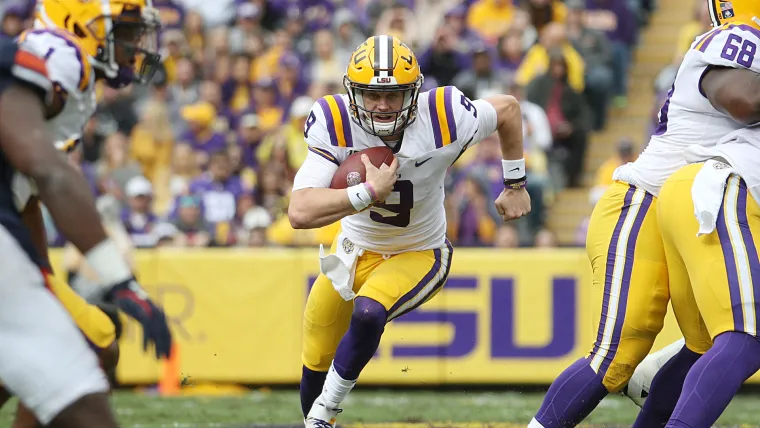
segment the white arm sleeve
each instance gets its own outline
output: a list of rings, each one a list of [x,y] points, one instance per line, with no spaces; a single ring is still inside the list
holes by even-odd
[[[294,191],[309,188],[329,188],[334,175],[338,168],[337,165],[321,156],[310,150],[304,162],[299,169],[294,179],[294,183],[292,189]]]

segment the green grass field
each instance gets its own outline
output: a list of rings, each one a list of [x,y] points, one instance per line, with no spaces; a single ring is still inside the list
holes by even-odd
[[[449,427],[525,427],[542,400],[543,393],[491,392],[435,392],[413,391],[409,392],[356,390],[352,393],[339,420],[343,427],[365,426],[394,428]],[[127,392],[117,392],[113,399],[113,404],[123,428],[165,428],[281,426],[298,426],[301,422],[298,391],[256,391],[244,395],[217,397],[186,396],[173,398],[164,398]],[[639,409],[626,398],[614,396],[605,399],[588,420],[589,426],[630,426]],[[719,422],[722,425],[760,426],[760,395],[741,395],[734,400]],[[10,427],[15,401],[0,412],[0,427]]]

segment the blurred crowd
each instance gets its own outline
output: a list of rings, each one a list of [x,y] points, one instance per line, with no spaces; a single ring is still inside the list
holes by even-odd
[[[395,34],[416,52],[426,81],[423,90],[453,84],[473,99],[506,92],[520,99],[524,118],[524,140],[533,210],[528,218],[502,226],[492,203],[503,187],[498,136],[492,135],[456,162],[446,184],[449,239],[458,246],[556,246],[554,234],[545,227],[546,212],[558,190],[580,186],[588,134],[604,127],[609,108],[626,106],[627,75],[632,52],[653,8],[652,0],[291,0],[154,0],[164,24],[160,37],[163,65],[150,85],[118,91],[99,86],[99,109],[86,126],[80,148],[71,154],[71,162],[84,173],[106,214],[122,224],[135,246],[227,247],[296,246],[331,242],[338,224],[311,231],[292,230],[286,215],[293,176],[308,153],[303,140],[304,122],[314,101],[327,94],[343,92],[342,77],[351,52],[370,34]],[[14,36],[31,24],[34,0],[5,0],[1,28],[5,36]],[[48,220],[49,244],[60,247],[65,242]]]

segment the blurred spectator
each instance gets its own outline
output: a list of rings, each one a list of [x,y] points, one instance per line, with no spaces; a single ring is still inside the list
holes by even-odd
[[[553,248],[557,247],[557,241],[556,234],[552,231],[548,229],[541,229],[536,235],[534,246],[537,248]]]
[[[502,93],[506,79],[499,69],[493,66],[491,52],[483,45],[478,45],[472,51],[471,62],[472,66],[458,74],[452,83],[458,88],[469,98],[474,99],[484,98],[496,94]]]
[[[182,107],[197,102],[199,98],[198,85],[196,81],[195,67],[189,59],[184,58],[177,61],[176,66],[176,82],[170,87],[169,92],[171,99],[177,106]]]
[[[511,0],[478,0],[470,7],[467,19],[467,24],[469,28],[477,32],[484,39],[488,42],[493,44],[503,34],[508,30],[515,8]]]
[[[281,57],[285,54],[292,51],[293,47],[293,41],[287,30],[280,29],[275,32],[271,46],[253,62],[251,72],[251,81],[255,82],[260,79],[273,78]],[[329,31],[324,30],[329,37],[330,44],[322,49],[330,49],[329,55],[333,55],[332,35]],[[319,45],[316,40],[315,34],[315,50],[319,49]],[[323,34],[322,39],[319,43],[325,43],[325,37]]]
[[[308,90],[308,80],[302,69],[302,62],[294,53],[286,53],[280,59],[278,71],[275,76],[275,82],[277,97],[277,105],[285,111],[289,110],[294,99],[299,96],[304,95]]]
[[[15,37],[19,35],[24,28],[24,21],[28,15],[23,5],[12,0],[5,2],[2,13],[2,36],[7,37]]]
[[[154,101],[146,105],[139,123],[133,129],[130,139],[130,157],[141,164],[144,174],[152,183],[160,180],[165,181],[168,173],[174,141],[170,117],[166,104]]]
[[[567,16],[566,29],[569,40],[582,57],[585,63],[585,93],[588,104],[593,113],[593,121],[592,125],[594,130],[601,130],[605,126],[608,102],[611,96],[613,80],[611,65],[612,61],[612,50],[609,42],[603,33],[586,28],[583,19],[583,0],[568,0],[569,10]]]
[[[564,25],[556,23],[552,23],[545,26],[541,33],[540,42],[532,47],[527,53],[525,58],[518,70],[515,81],[522,86],[527,86],[532,80],[548,71],[549,67],[549,50],[561,52],[567,67],[567,81],[576,92],[582,92],[584,88],[584,83],[585,64],[583,59],[567,39]]]
[[[589,200],[592,205],[596,204],[606,190],[608,186],[613,183],[613,173],[618,167],[627,163],[635,161],[637,157],[634,144],[629,138],[623,138],[617,144],[617,153],[604,162],[597,171],[594,185],[590,191]]]
[[[539,32],[548,24],[552,22],[562,23],[565,22],[567,11],[565,4],[560,1],[546,0],[527,0],[527,10],[531,18],[531,24]]]
[[[172,223],[178,231],[175,237],[175,242],[177,246],[186,247],[207,247],[210,243],[211,237],[209,233],[210,226],[204,219],[202,215],[200,198],[193,195],[186,195],[180,197],[177,202],[177,214]]]
[[[161,46],[162,64],[165,69],[168,83],[175,83],[178,78],[178,62],[191,52],[184,35],[181,29],[169,29],[161,32]]]
[[[190,193],[199,196],[202,200],[205,221],[212,225],[231,222],[235,216],[237,205],[237,199],[245,192],[239,177],[232,176],[232,166],[227,152],[223,150],[211,154],[208,171],[190,183]]]
[[[456,244],[464,246],[487,246],[493,243],[497,225],[501,221],[492,202],[491,193],[486,177],[474,171],[465,177],[451,196],[455,205],[454,220],[456,227]]]
[[[128,136],[137,122],[137,117],[133,107],[133,100],[130,96],[128,91],[123,90],[119,91],[104,85],[102,87],[102,95],[95,114],[99,130],[102,135],[109,135],[115,132],[120,132]]]
[[[114,196],[120,201],[124,201],[124,190],[128,181],[137,176],[142,175],[141,167],[138,163],[128,157],[128,140],[125,135],[117,132],[111,135],[105,140],[103,153],[96,165],[96,171],[98,183],[102,193],[109,193]]]
[[[283,108],[277,104],[277,92],[276,83],[273,79],[266,78],[255,83],[254,88],[254,110],[259,120],[259,125],[262,131],[267,132],[271,131],[280,126],[283,120],[284,114]]]
[[[270,162],[275,145],[282,144],[287,153],[287,166],[293,170],[297,170],[301,165],[305,159],[308,153],[308,147],[303,144],[303,131],[307,117],[314,102],[311,98],[303,96],[295,100],[292,106],[290,114],[290,120],[275,132],[266,137],[257,151],[258,162],[263,163]]]
[[[522,45],[522,35],[516,30],[510,29],[507,33],[499,38],[496,47],[495,67],[500,68],[505,75],[505,79],[511,83],[515,78],[517,71],[525,56],[525,52]]]
[[[216,109],[209,102],[201,102],[184,107],[181,112],[182,118],[188,123],[188,129],[181,138],[181,142],[190,144],[193,149],[197,165],[201,168],[205,168],[209,160],[211,153],[217,152],[226,148],[226,139],[224,135],[216,132],[213,127],[216,120]]]
[[[479,40],[478,36],[466,26],[467,7],[459,0],[417,0],[413,12],[418,23],[424,23],[424,25],[418,25],[417,32],[419,46],[428,46],[432,43],[436,30],[443,22],[454,30],[455,34],[459,34],[461,39],[466,43],[471,40],[469,35],[472,34]]]
[[[251,36],[254,37],[262,37],[264,30],[261,28],[260,21],[262,17],[261,10],[256,4],[247,2],[239,5],[237,11],[237,17],[236,25],[229,30],[229,41],[231,53],[239,55],[245,53],[246,45],[246,39]]]
[[[168,182],[168,191],[172,198],[188,193],[191,180],[200,175],[200,169],[195,160],[192,147],[188,144],[179,144],[174,147],[172,158],[171,172]],[[163,201],[160,207],[168,208],[168,201]],[[156,211],[163,213],[163,208]]]
[[[396,2],[393,6],[385,10],[378,21],[374,34],[382,34],[394,36],[405,42],[412,50],[416,50],[419,46],[419,35],[418,31],[419,25],[414,14],[404,2]]]
[[[353,51],[367,38],[360,30],[354,14],[348,8],[343,8],[338,10],[333,18],[332,28],[336,36],[335,41],[335,55],[339,62],[344,63],[348,61]]]
[[[251,59],[249,56],[240,54],[232,58],[232,67],[231,74],[222,87],[222,102],[230,108],[232,112],[238,113],[248,108],[252,102],[252,92],[249,80],[249,72],[251,65]]]
[[[211,1],[205,0],[177,0],[183,5],[186,10],[190,10],[197,11],[203,19],[206,28],[211,28],[221,26],[225,26],[233,19],[236,10],[234,6],[236,0],[215,0]]]
[[[156,224],[152,232],[156,248],[171,247],[177,247],[176,239],[179,232],[173,224],[165,222],[161,222]]]
[[[526,91],[526,99],[542,107],[547,115],[552,133],[555,149],[560,149],[563,153],[566,177],[569,187],[580,187],[585,153],[589,119],[589,114],[582,95],[573,88],[568,81],[568,67],[565,60],[565,56],[561,50],[554,50],[549,53],[550,63],[548,72],[532,81]]]
[[[467,67],[468,63],[467,57],[456,50],[456,36],[450,28],[443,26],[438,28],[433,44],[430,48],[422,53],[418,58],[421,70],[425,77],[432,77],[441,86],[446,86],[451,84],[456,75],[462,71]]]
[[[204,24],[202,15],[194,10],[190,10],[186,15],[184,31],[188,46],[192,52],[203,52],[205,47],[204,32]]]
[[[238,229],[237,242],[239,246],[258,247],[262,247],[268,245],[267,230],[272,223],[272,219],[269,213],[263,207],[257,206],[253,206],[245,210],[242,219],[241,227]]]
[[[633,47],[636,42],[638,30],[637,18],[631,9],[627,0],[585,0],[586,10],[586,24],[588,28],[604,32],[610,41],[613,49],[613,92],[615,104],[620,108],[627,105],[627,95],[628,70]]]
[[[152,230],[158,220],[157,216],[152,212],[152,205],[153,189],[150,181],[143,176],[135,176],[127,183],[125,191],[127,199],[125,208],[122,210],[121,217],[122,222],[134,245],[139,248],[145,248],[154,246],[155,242],[154,236]]]
[[[334,37],[331,31],[327,30],[321,30],[314,34],[314,56],[310,75],[313,80],[317,80],[326,83],[334,83],[338,84],[342,82],[342,77],[345,70],[345,61],[340,61],[335,49]]]
[[[675,56],[681,58],[689,49],[692,43],[701,35],[710,30],[712,26],[709,14],[709,3],[705,1],[700,0],[695,2],[693,19],[679,30],[678,42],[676,48]]]
[[[185,24],[185,11],[181,4],[179,4],[175,1],[171,0],[154,0],[153,4],[156,9],[158,9],[161,21],[162,30],[173,29],[181,29]]]
[[[500,225],[497,230],[495,236],[494,242],[494,246],[498,248],[519,248],[519,236],[518,232],[514,226],[510,225]]]

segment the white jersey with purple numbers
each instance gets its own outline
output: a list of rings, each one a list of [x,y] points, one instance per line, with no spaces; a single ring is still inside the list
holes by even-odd
[[[96,106],[94,71],[87,55],[73,36],[63,31],[51,29],[36,29],[26,31],[19,36],[19,44],[25,49],[45,59],[49,78],[53,85],[55,91],[62,95],[65,101],[63,108],[55,117],[48,119],[47,126],[57,148],[67,151],[75,145],[81,137],[84,126],[94,113]],[[18,210],[22,210],[31,196],[37,194],[36,185],[18,173],[14,178],[13,189]]]
[[[343,233],[361,248],[385,254],[390,254],[439,248],[445,244],[446,222],[444,207],[444,181],[447,170],[464,151],[495,131],[496,127],[496,112],[491,104],[483,100],[471,101],[455,87],[447,86],[434,89],[419,95],[417,118],[404,132],[402,141],[395,149],[399,163],[398,178],[392,192],[385,202],[362,212],[345,217],[341,223]],[[322,98],[315,103],[306,122],[304,135],[309,148],[309,155],[297,174],[292,190],[317,187],[329,187],[332,178],[340,163],[350,154],[367,148],[385,145],[380,138],[366,133],[350,118],[349,101],[347,95],[335,95]]]
[[[659,114],[659,123],[646,149],[635,162],[621,166],[614,172],[614,178],[637,186],[656,196],[667,178],[686,163],[683,152],[686,147],[696,144],[707,147],[713,146],[728,133],[745,126],[713,107],[702,91],[701,82],[704,75],[712,67],[744,68],[760,73],[760,31],[748,25],[740,24],[727,24],[716,28],[698,37],[684,57],[671,88]]]

